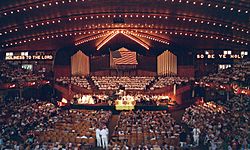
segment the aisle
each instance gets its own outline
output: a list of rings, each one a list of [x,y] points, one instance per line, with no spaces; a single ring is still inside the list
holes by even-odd
[[[110,140],[114,131],[115,127],[117,124],[119,118],[119,114],[113,114],[111,117],[110,121],[108,125],[109,133],[109,138]]]

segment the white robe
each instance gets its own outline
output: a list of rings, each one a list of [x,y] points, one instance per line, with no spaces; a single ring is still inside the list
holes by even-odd
[[[97,147],[102,147],[101,139],[101,135],[100,134],[101,131],[98,127],[96,130],[96,137],[97,143]]]
[[[102,129],[100,133],[102,140],[102,146],[104,149],[108,149],[108,136],[109,132],[107,128],[106,129]]]

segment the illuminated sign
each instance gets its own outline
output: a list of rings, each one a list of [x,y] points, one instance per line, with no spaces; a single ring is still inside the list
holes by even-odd
[[[209,55],[201,54],[197,54],[196,57],[198,59],[205,59],[203,58],[210,59],[218,59],[216,58],[223,59],[229,58],[232,59],[242,59],[246,56],[245,55],[231,54],[232,55],[224,54],[207,54]]]
[[[206,53],[204,54],[201,53],[196,55],[196,58],[199,59],[241,59],[246,58],[244,57],[248,55],[248,51],[234,52],[236,54],[232,54],[232,51],[230,50],[224,50],[223,53],[216,53],[212,50],[208,50],[204,52]]]
[[[53,59],[53,55],[6,55],[5,60],[51,60]]]

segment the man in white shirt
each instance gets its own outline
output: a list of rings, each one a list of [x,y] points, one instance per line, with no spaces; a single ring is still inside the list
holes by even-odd
[[[102,145],[103,149],[108,149],[108,136],[109,132],[107,127],[105,126],[104,126],[100,133],[102,140]]]
[[[199,128],[195,127],[193,130],[193,137],[195,145],[198,146],[199,144],[199,135],[201,132]]]
[[[102,147],[101,138],[101,133],[100,135],[101,130],[100,130],[98,125],[97,124],[96,131],[96,137],[97,143],[97,147]]]

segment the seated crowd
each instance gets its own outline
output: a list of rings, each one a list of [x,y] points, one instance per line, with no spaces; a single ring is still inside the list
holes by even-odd
[[[39,130],[45,128],[49,126],[49,121],[51,117],[57,115],[59,110],[50,103],[37,100],[20,100],[17,98],[19,100],[13,100],[6,102],[2,102],[0,106],[1,113],[0,116],[0,126],[1,130],[0,131],[0,148],[7,149],[13,149],[17,150],[25,148],[34,148],[34,144],[38,141],[35,138],[35,130]]]
[[[246,96],[242,97],[237,96],[227,101],[221,102],[221,105],[211,102],[201,102],[186,108],[182,121],[196,133],[198,137],[187,135],[188,131],[183,125],[178,125],[169,112],[163,111],[122,111],[118,117],[118,121],[112,123],[115,123],[113,132],[111,132],[111,138],[109,148],[115,150],[122,149],[151,150],[149,149],[161,150],[159,149],[170,150],[179,149],[186,146],[193,147],[193,144],[202,145],[206,148],[209,147],[213,150],[220,149],[250,149],[249,132],[249,127],[250,123],[249,118],[250,114],[248,109],[249,97]],[[111,121],[111,111],[95,110],[60,109],[48,102],[42,101],[35,99],[25,100],[17,98],[10,101],[1,103],[0,108],[1,112],[0,117],[0,149],[40,149],[44,150],[49,149],[90,149],[96,146],[96,129],[101,127],[108,126]]]
[[[229,109],[234,111],[249,112],[250,110],[250,97],[248,96],[236,96],[230,99],[225,102],[220,101],[217,103],[221,103],[219,104],[223,105]]]
[[[95,130],[97,126],[107,125],[111,116],[111,111],[105,111],[99,110],[101,111],[85,110],[66,110],[55,116],[50,119],[51,122],[49,127],[43,129],[38,131],[39,140],[42,144],[42,145],[46,150],[51,144],[52,143],[56,143],[57,148],[73,149],[74,147],[78,149],[84,149],[94,147],[94,146],[96,142],[96,136]]]
[[[226,149],[230,150],[235,149],[249,149],[250,144],[249,137],[249,131],[250,123],[249,119],[250,112],[245,112],[237,111],[238,109],[233,110],[223,106],[217,104],[213,102],[206,102],[208,103],[203,103],[196,105],[194,105],[186,109],[185,113],[182,120],[189,126],[193,128],[196,127],[201,131],[201,138],[198,133],[198,138],[202,139],[202,144],[203,144],[213,150],[220,149]],[[237,107],[240,105],[236,106]]]
[[[147,85],[151,84],[149,83],[155,78],[153,77],[146,77],[136,76],[132,77],[124,76],[121,77],[117,76],[109,76],[111,77],[105,76],[101,77],[95,76],[93,76],[91,77],[95,84],[99,89],[100,90],[117,90],[119,89],[119,85],[121,85],[125,87],[125,90],[145,90]]]
[[[134,112],[130,111],[128,112],[121,112],[118,122],[112,137],[113,137],[111,144],[114,149],[135,149],[139,150],[146,149],[169,149],[173,150],[178,147],[179,134],[181,130],[181,127],[175,123],[175,121],[170,114],[165,111],[138,111]]]
[[[43,75],[33,73],[32,71],[21,68],[21,66],[17,65],[10,64],[6,62],[0,62],[0,83],[17,83],[17,82],[21,83],[26,82],[31,82],[35,81],[42,80],[43,76]]]
[[[209,76],[204,76],[201,80],[200,78],[200,82],[207,83],[213,83],[218,85],[225,84],[230,84],[235,81],[235,82],[244,83],[246,81],[246,77],[250,75],[250,61],[244,61],[238,64],[235,64],[233,67],[222,70],[221,69],[218,73],[207,75]]]
[[[175,85],[173,84],[179,85],[190,82],[188,78],[172,77],[153,77],[147,76],[149,77],[143,76],[144,77],[139,76],[135,76],[131,77],[127,76],[101,76],[103,77],[95,76],[91,76],[92,81],[93,79],[94,85],[95,87],[100,90],[118,90],[121,86],[125,88],[125,90],[134,90],[141,91],[146,90],[149,88],[152,90],[167,87],[165,86]],[[70,84],[70,82],[74,85],[80,87],[86,88],[87,89],[91,89],[91,86],[88,80],[83,76],[75,76],[71,77],[60,77],[56,79],[56,82],[62,85],[66,86]]]
[[[1,103],[0,108],[1,112],[0,117],[0,149],[13,149],[17,150],[28,149],[44,150],[51,149],[83,149],[93,147],[95,144],[95,128],[98,126],[107,125],[111,116],[111,111],[107,111],[77,110],[63,110],[56,107],[51,103],[46,102],[38,100],[21,100],[17,97],[16,100]]]
[[[72,76],[74,77],[69,78],[71,77],[61,77],[56,79],[56,82],[65,86],[69,85],[71,83],[73,85],[84,88],[89,89],[91,89],[91,87],[89,83],[85,77],[83,76]]]
[[[189,82],[188,78],[172,77],[158,77],[158,78],[153,86],[154,87],[149,88],[152,90],[154,89],[161,88],[172,85],[177,84],[177,85],[181,85],[181,84]]]

